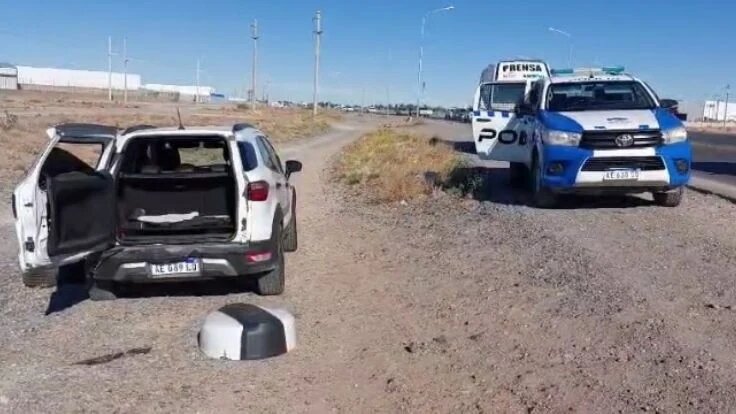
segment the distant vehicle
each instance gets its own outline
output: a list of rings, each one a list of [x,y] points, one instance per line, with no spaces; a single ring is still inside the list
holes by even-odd
[[[113,127],[87,124],[63,124],[49,130],[50,144],[15,190],[12,203],[20,252],[19,260],[24,282],[28,285],[39,284],[47,270],[83,261],[90,285],[89,293],[92,300],[115,299],[117,283],[155,283],[222,278],[254,279],[258,294],[281,294],[285,284],[284,253],[297,249],[296,193],[289,181],[290,175],[301,170],[301,162],[290,160],[283,164],[265,134],[246,123],[228,127],[172,128],[135,127],[123,132]],[[99,146],[101,155],[95,165],[89,165],[72,154],[70,147],[87,144]]]
[[[427,117],[431,117],[434,113],[435,112],[431,109],[426,108],[424,109],[420,109],[419,111],[419,115],[422,116]]]
[[[652,193],[656,204],[673,207],[680,204],[685,186],[690,178],[691,148],[684,125],[673,112],[672,100],[659,99],[648,84],[624,72],[622,67],[557,70],[534,82],[522,102],[514,105],[513,113],[502,113],[500,118],[510,119],[503,130],[495,131],[475,125],[484,123],[480,116],[474,118],[474,131],[479,131],[476,146],[483,157],[511,162],[511,179],[518,184],[528,183],[532,190],[534,203],[541,207],[553,207],[560,194]],[[482,93],[478,100],[494,102],[493,98],[484,98]],[[520,84],[515,96],[522,96]]]

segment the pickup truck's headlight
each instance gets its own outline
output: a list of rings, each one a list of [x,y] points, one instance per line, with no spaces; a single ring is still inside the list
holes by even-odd
[[[554,145],[577,146],[581,140],[582,134],[578,133],[563,131],[551,130],[547,130],[542,136],[543,141],[548,144]]]
[[[678,127],[670,129],[663,131],[663,139],[665,144],[670,144],[680,142],[687,140],[687,130],[683,127]]]

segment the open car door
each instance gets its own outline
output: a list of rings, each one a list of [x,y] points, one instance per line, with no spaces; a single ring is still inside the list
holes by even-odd
[[[117,129],[113,127],[88,124],[63,124],[47,130],[50,143],[13,192],[13,208],[17,238],[19,245],[19,261],[22,272],[26,274],[38,269],[51,268],[79,261],[91,253],[105,249],[114,239],[114,184],[106,169],[113,152]]]
[[[66,255],[75,255],[88,251],[101,251],[111,246],[114,240],[115,222],[115,198],[114,185],[111,175],[106,171],[79,172],[79,170],[61,174],[50,179],[47,185],[48,203],[49,207],[47,252],[50,258]]]
[[[527,81],[503,82],[490,82],[481,84],[476,91],[474,102],[472,120],[472,128],[476,151],[480,159],[524,163],[528,163],[530,143],[526,133],[522,127],[515,111],[518,104],[524,101],[529,85]]]

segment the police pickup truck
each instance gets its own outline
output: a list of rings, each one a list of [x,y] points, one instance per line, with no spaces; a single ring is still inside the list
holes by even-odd
[[[550,77],[541,77],[529,85],[522,101],[516,105],[512,119],[503,131],[496,132],[494,138],[503,150],[493,150],[487,155],[492,159],[508,161],[512,164],[512,178],[526,175],[532,191],[534,203],[540,207],[553,207],[562,193],[652,193],[656,204],[672,207],[679,205],[683,195],[683,188],[689,180],[692,155],[685,128],[672,107],[673,100],[660,100],[651,87],[644,82],[623,72],[623,67],[605,68],[550,71]],[[476,137],[476,146],[494,134],[483,135],[482,130]]]
[[[525,180],[525,171],[530,159],[528,138],[525,131],[520,126],[517,108],[527,97],[536,80],[549,78],[550,72],[546,63],[540,60],[502,60],[495,65],[491,65],[482,72],[480,83],[476,89],[471,120],[476,152],[481,159],[488,160],[510,161],[512,184],[522,184]]]

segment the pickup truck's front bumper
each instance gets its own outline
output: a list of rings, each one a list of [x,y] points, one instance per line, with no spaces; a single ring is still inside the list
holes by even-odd
[[[690,142],[682,142],[674,144],[630,150],[603,150],[596,151],[574,147],[547,145],[543,147],[543,172],[542,181],[544,186],[550,190],[557,193],[635,192],[656,191],[665,191],[686,185],[689,180],[692,156]],[[654,170],[641,170],[637,181],[612,182],[603,180],[604,170],[590,171],[585,171],[583,167],[585,163],[592,159],[605,160],[609,157],[624,158],[631,157],[632,161],[639,157],[658,158],[662,160],[663,168]],[[678,169],[678,163],[686,165],[686,169]]]
[[[162,245],[116,246],[102,254],[93,272],[93,279],[123,282],[140,282],[138,283],[176,281],[205,280],[223,277],[232,277],[258,274],[272,270],[276,266],[277,254],[274,241],[264,241],[247,244],[226,243],[218,244]],[[154,277],[151,270],[152,265],[181,262],[193,259],[199,261],[201,270],[197,273],[160,277]],[[270,252],[270,257],[262,261],[252,261],[253,255],[262,255]]]

